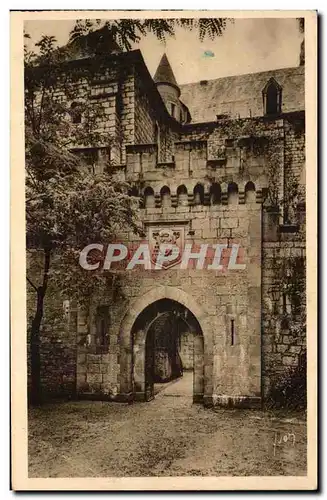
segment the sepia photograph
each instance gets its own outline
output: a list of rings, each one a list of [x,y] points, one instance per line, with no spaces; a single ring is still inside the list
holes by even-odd
[[[12,99],[12,164],[12,196],[19,200],[12,221],[12,337],[13,489],[160,489],[249,489],[317,489],[316,312],[316,70],[316,12],[312,11],[200,11],[103,11],[12,11],[12,84],[18,87]]]

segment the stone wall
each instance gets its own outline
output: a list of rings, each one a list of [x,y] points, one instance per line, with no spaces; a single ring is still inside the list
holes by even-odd
[[[305,269],[305,150],[304,117],[303,113],[297,113],[285,118],[283,122],[284,134],[282,149],[283,194],[286,204],[277,212],[266,204],[264,208],[262,278],[263,300],[263,335],[262,339],[263,371],[263,382],[264,396],[267,396],[272,385],[278,377],[283,377],[289,368],[297,366],[306,349],[305,306],[306,302],[305,289],[303,285],[298,287],[297,293],[302,306],[300,311],[293,311],[292,297],[287,291],[287,275],[291,274],[292,288],[296,287],[297,276]],[[291,196],[294,191],[295,197]]]
[[[265,194],[263,212],[262,295],[263,300],[262,359],[263,391],[267,396],[272,380],[276,374],[283,374],[289,367],[297,365],[306,348],[306,335],[303,316],[290,314],[291,305],[288,297],[286,321],[282,303],[283,298],[280,292],[276,311],[272,292],[279,288],[285,277],[281,276],[281,262],[285,273],[295,259],[302,258],[305,266],[305,151],[304,112],[290,114],[278,120],[257,119],[249,120],[224,121],[219,125],[209,124],[203,127],[191,126],[187,127],[190,136],[202,140],[206,140],[208,145],[208,164],[216,165],[216,169],[211,178],[215,181],[230,180],[232,175],[239,186],[245,180],[252,180],[257,188],[272,190],[271,182],[276,182],[281,200],[285,200],[285,206],[273,207],[273,196]],[[305,305],[305,295],[302,289],[301,302]],[[286,217],[286,207],[289,225],[284,225]],[[296,193],[294,198],[289,197],[292,191]],[[292,209],[292,205],[295,200],[296,207]]]
[[[155,99],[153,97],[141,79],[133,64],[118,66],[109,60],[106,64],[103,60],[100,67],[93,69],[75,70],[71,77],[63,79],[65,83],[58,81],[58,85],[53,94],[53,98],[62,104],[67,106],[68,111],[72,103],[77,103],[81,106],[82,116],[82,124],[74,123],[68,113],[66,118],[63,131],[58,130],[58,134],[62,133],[66,144],[68,136],[71,140],[71,149],[77,152],[86,148],[109,147],[111,163],[118,165],[125,164],[126,160],[125,150],[127,145],[159,143],[159,155],[163,162],[173,157],[174,141],[178,139],[178,133],[172,130],[168,112],[158,112],[157,106],[160,102],[164,107],[158,92]],[[84,122],[90,119],[93,110],[96,116],[91,132],[103,134],[103,143],[95,145],[81,142],[78,138]]]
[[[148,209],[145,199],[145,208],[141,210],[140,217],[144,225],[144,238],[137,237],[132,234],[120,234],[118,239],[134,248],[142,241],[148,241],[148,232],[152,227],[179,226],[187,243],[191,243],[193,252],[199,251],[200,244],[224,244],[223,259],[223,270],[196,269],[196,261],[191,260],[187,269],[145,270],[140,265],[133,271],[120,273],[120,287],[124,298],[113,311],[112,334],[114,345],[120,344],[119,335],[122,319],[135,300],[141,299],[148,292],[155,291],[159,285],[185,292],[202,307],[209,319],[211,332],[205,342],[205,396],[212,401],[225,404],[231,401],[251,400],[256,403],[260,401],[261,387],[261,205],[260,192],[251,197],[246,197],[243,183],[237,196],[233,197],[227,188],[222,193],[222,199],[215,204],[210,203],[210,183],[206,184],[203,200],[196,204],[193,191],[198,181],[203,180],[207,167],[206,144],[198,141],[188,141],[175,144],[175,163],[170,165],[157,166],[155,148],[132,146],[128,149],[126,173],[126,178],[137,184],[141,168],[143,182],[154,190],[154,205]],[[234,243],[240,247],[237,263],[246,264],[244,269],[227,269]],[[91,393],[99,390],[98,381],[95,386],[90,380],[87,364],[77,369],[84,369],[83,380],[89,381],[85,391]],[[189,193],[186,204],[180,204],[177,194],[177,183],[185,184]],[[119,357],[111,368],[116,374],[119,369],[121,377],[125,377],[126,368]],[[171,196],[167,203],[162,204],[160,191],[164,184],[170,189]],[[108,373],[109,367],[98,368],[97,382],[101,377],[101,373]],[[208,252],[205,267],[212,262],[214,250]],[[105,364],[102,354],[98,354],[99,364]],[[123,395],[118,381],[117,386],[118,394]],[[116,377],[110,382],[115,383]]]
[[[182,362],[183,370],[192,370],[194,365],[194,336],[190,331],[185,331],[181,333],[180,342],[180,355]]]
[[[156,121],[155,113],[152,108],[147,94],[142,84],[141,80],[137,79],[135,82],[135,106],[134,110],[135,116],[135,144],[149,144],[157,142]]]
[[[121,161],[122,165],[126,162],[125,149],[128,144],[133,144],[135,140],[135,115],[134,111],[135,107],[134,76],[132,69],[127,78],[125,77],[121,85],[122,89],[122,107],[120,115],[120,127],[122,140]]]
[[[44,315],[41,328],[39,345],[41,366],[41,396],[45,398],[63,396],[72,397],[76,396],[76,388],[77,330],[76,318],[77,312],[73,304],[60,296],[57,289],[50,282],[44,303]],[[36,293],[33,287],[27,281],[27,344],[28,366],[28,389],[30,389],[30,377],[31,373],[30,358],[30,341],[32,320],[36,311]],[[32,252],[27,255],[27,275],[32,282],[34,286],[40,286],[42,277],[42,255]]]
[[[263,334],[262,339],[263,381],[264,395],[267,396],[274,380],[285,373],[288,368],[295,367],[299,364],[301,354],[306,353],[306,335],[305,322],[301,314],[293,313],[291,301],[286,295],[286,304],[283,303],[283,295],[280,289],[280,271],[284,272],[281,263],[284,262],[287,270],[287,263],[296,258],[302,258],[305,267],[305,241],[287,242],[277,241],[279,242],[267,242],[263,244],[263,269],[262,273],[263,303]],[[301,302],[305,308],[305,296],[301,296]],[[274,291],[278,294],[274,297]]]

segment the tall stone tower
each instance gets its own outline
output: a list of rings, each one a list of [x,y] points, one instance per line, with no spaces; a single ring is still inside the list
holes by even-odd
[[[161,59],[155,74],[154,77],[154,81],[161,96],[168,111],[171,116],[181,123],[186,123],[190,121],[190,114],[188,109],[180,100],[180,96],[181,92],[172,69],[167,57],[165,53],[164,53]]]

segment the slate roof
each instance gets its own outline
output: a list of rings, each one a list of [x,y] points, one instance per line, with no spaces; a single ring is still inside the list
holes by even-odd
[[[282,113],[304,110],[304,66],[279,69],[257,73],[239,75],[181,85],[181,99],[189,108],[192,118],[192,123],[216,121],[216,115],[227,114],[232,118],[263,116],[263,102],[262,91],[269,79],[273,77],[282,88]]]
[[[174,74],[167,57],[165,53],[164,53],[161,59],[153,79],[156,84],[161,83],[167,83],[179,88],[175,77]]]

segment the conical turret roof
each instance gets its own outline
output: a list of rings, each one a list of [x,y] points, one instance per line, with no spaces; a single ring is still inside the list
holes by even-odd
[[[165,53],[164,53],[159,64],[155,74],[154,77],[154,82],[158,84],[159,83],[164,83],[172,85],[175,87],[179,88],[175,77],[174,74],[167,57]]]

